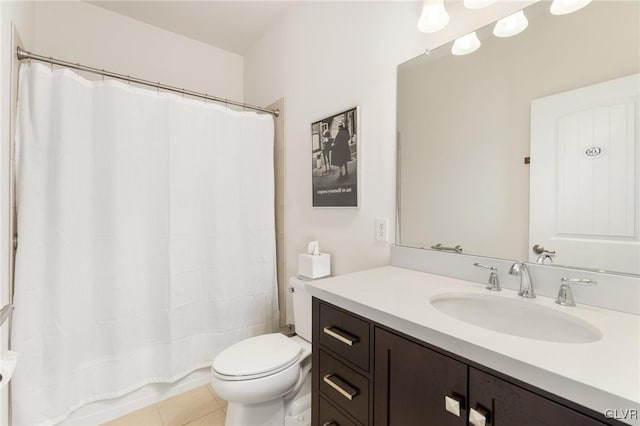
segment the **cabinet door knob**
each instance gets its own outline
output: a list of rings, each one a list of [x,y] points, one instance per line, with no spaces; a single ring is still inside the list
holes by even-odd
[[[471,408],[469,412],[469,424],[473,426],[484,426],[488,425],[490,421],[489,414],[489,410],[482,406],[478,404],[475,409]]]
[[[450,396],[445,396],[445,410],[450,413],[460,418],[461,409],[464,409],[464,397],[461,396],[455,393]]]
[[[349,346],[353,346],[354,344],[358,342],[358,338],[347,333],[343,331],[336,327],[324,327],[323,330],[324,333],[341,342]]]

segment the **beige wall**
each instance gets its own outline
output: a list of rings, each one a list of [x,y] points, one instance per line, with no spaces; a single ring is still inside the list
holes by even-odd
[[[436,46],[521,7],[523,3],[505,2],[480,11],[468,12],[460,4],[450,5],[451,25],[439,34],[426,35],[415,30],[421,4],[408,2],[302,2],[291,12],[245,55],[245,100],[263,106],[285,96],[286,180],[286,278],[297,275],[297,253],[305,251],[309,240],[319,240],[322,250],[331,253],[333,275],[389,264],[389,243],[375,241],[375,218],[380,217],[390,218],[389,240],[393,243],[395,210],[396,70],[397,65],[423,52],[425,48]],[[358,154],[360,207],[356,209],[312,208],[311,187],[311,122],[356,105],[360,106],[360,128]]]
[[[37,53],[88,65],[167,84],[212,94],[219,97],[239,100],[243,100],[243,58],[239,55],[169,32],[81,1],[36,1],[35,14],[35,49]]]
[[[564,16],[550,16],[547,11],[531,20],[528,28],[518,36],[509,39],[487,38],[478,52],[462,57],[447,54],[434,60],[424,57],[400,67],[398,125],[401,143],[401,245],[420,247],[440,242],[446,245],[461,244],[467,253],[504,258],[527,260],[528,256],[529,169],[522,160],[529,155],[530,100],[638,72],[640,61],[639,6],[638,2],[595,2],[579,12]]]

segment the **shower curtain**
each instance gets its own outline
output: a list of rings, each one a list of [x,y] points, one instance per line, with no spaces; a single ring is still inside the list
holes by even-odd
[[[271,331],[276,323],[276,313],[273,147],[273,117],[234,111],[212,104],[111,81],[90,81],[68,70],[54,70],[39,64],[21,65],[17,123],[17,210],[19,243],[16,258],[15,307],[11,347],[21,354],[12,384],[13,418],[14,426],[56,424],[85,403],[121,395],[151,382],[172,382],[201,367],[209,366],[217,353],[238,340]]]

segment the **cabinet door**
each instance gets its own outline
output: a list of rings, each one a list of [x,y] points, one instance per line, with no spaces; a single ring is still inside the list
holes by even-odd
[[[406,339],[377,328],[375,334],[375,369],[374,424],[378,426],[393,426],[432,425],[443,426],[466,425],[467,410],[465,404],[467,389],[467,373],[468,367],[464,364],[447,357]],[[456,401],[459,401],[459,415],[447,411],[446,401],[451,411],[455,411]]]
[[[470,426],[477,424],[482,424],[482,419],[477,423],[472,422],[472,417],[477,417],[480,412],[486,419],[485,426],[559,426],[601,426],[605,424],[524,389],[473,368],[469,368],[469,376]]]

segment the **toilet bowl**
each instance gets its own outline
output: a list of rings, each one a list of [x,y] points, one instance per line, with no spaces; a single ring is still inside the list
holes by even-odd
[[[294,317],[297,335],[289,338],[279,333],[275,333],[258,336],[243,340],[222,351],[214,360],[212,366],[212,386],[217,395],[228,401],[226,426],[283,426],[290,407],[305,405],[300,403],[299,398],[310,398],[309,393],[303,391],[307,382],[307,389],[311,367],[311,298],[304,289],[304,280],[292,279],[289,284],[293,297]]]

